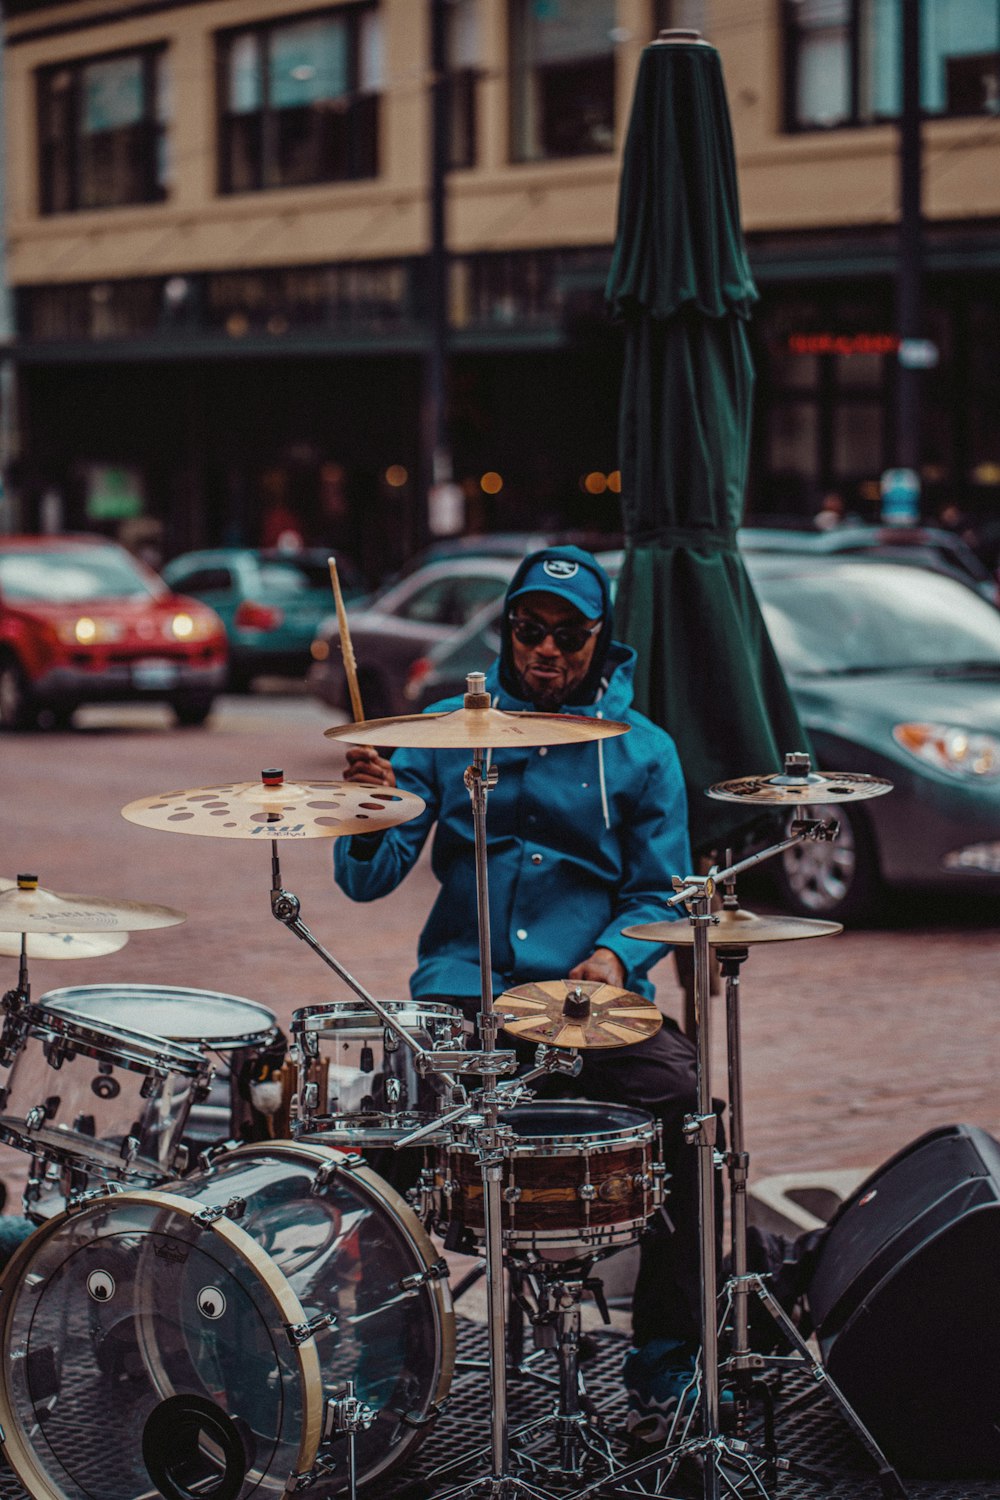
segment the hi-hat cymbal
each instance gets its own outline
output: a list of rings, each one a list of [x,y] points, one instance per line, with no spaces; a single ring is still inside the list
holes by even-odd
[[[58,933],[28,932],[26,936],[26,956],[33,960],[66,960],[80,958],[103,957],[121,950],[128,941],[128,932],[100,933]],[[0,933],[0,957],[13,957],[21,954],[21,933]]]
[[[55,936],[150,930],[176,925],[186,920],[185,913],[164,906],[51,892],[37,886],[33,877],[19,877],[17,885],[0,893],[0,933],[42,933]]]
[[[462,708],[456,710],[360,721],[324,730],[326,736],[354,744],[388,748],[473,749],[514,749],[577,743],[616,736],[628,732],[628,724],[579,715],[532,712],[507,712],[491,708]]]
[[[827,804],[878,797],[892,790],[893,783],[885,779],[861,773],[810,773],[794,778],[779,774],[768,776],[750,776],[717,783],[708,789],[707,795],[713,799],[758,805]]]
[[[613,1048],[640,1042],[654,1034],[662,1026],[662,1015],[652,1002],[641,996],[602,982],[560,979],[528,983],[505,992],[495,1001],[498,1013],[516,1013],[516,1018],[503,1022],[503,1029],[518,1039],[569,1049]]]
[[[330,837],[383,830],[416,817],[426,805],[418,795],[404,791],[337,781],[285,782],[280,771],[264,772],[258,782],[230,783],[159,794],[134,801],[122,809],[123,816],[134,823],[159,830],[228,838],[276,840]]]
[[[723,910],[716,914],[719,920],[708,925],[708,940],[711,947],[741,947],[754,944],[790,941],[837,934],[843,930],[840,923],[781,915],[761,916],[743,909]],[[682,920],[644,924],[622,929],[622,936],[678,946],[693,946],[695,934],[695,924]]]

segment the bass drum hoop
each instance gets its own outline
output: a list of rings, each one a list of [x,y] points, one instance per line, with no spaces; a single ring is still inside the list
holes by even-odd
[[[271,1154],[292,1159],[304,1158],[321,1166],[329,1164],[348,1169],[352,1180],[362,1181],[374,1198],[388,1206],[417,1257],[429,1268],[441,1257],[414,1212],[399,1193],[354,1153],[302,1138],[295,1141],[279,1141],[248,1143],[218,1155],[213,1160],[213,1168],[233,1159]],[[425,1288],[434,1301],[439,1341],[438,1381],[430,1405],[439,1406],[449,1392],[454,1370],[456,1341],[454,1315],[448,1281],[442,1278],[426,1282]],[[365,1483],[378,1476],[366,1476]]]
[[[247,1232],[224,1216],[208,1226],[259,1278],[274,1304],[283,1324],[293,1326],[308,1321],[302,1306],[285,1277]],[[22,1434],[21,1425],[8,1393],[9,1359],[0,1360],[0,1422],[4,1433],[3,1448],[12,1467],[33,1500],[67,1500],[63,1492],[52,1487],[48,1477],[39,1468],[32,1448]],[[324,1415],[324,1400],[318,1354],[313,1340],[289,1348],[298,1364],[303,1410],[303,1423],[296,1463],[298,1474],[306,1472],[314,1462],[321,1441]],[[79,1216],[80,1209],[68,1209],[44,1223],[21,1244],[0,1276],[0,1295],[18,1284],[29,1268],[34,1252],[68,1220]],[[106,1195],[108,1203],[129,1202],[160,1208],[192,1221],[198,1208],[191,1200],[166,1191],[135,1189],[124,1194]],[[15,1298],[5,1295],[0,1332],[4,1349],[10,1348],[10,1323],[15,1307]],[[87,1207],[104,1207],[98,1199]]]

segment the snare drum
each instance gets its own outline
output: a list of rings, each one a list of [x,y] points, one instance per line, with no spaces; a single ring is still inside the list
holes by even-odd
[[[293,1057],[298,1068],[297,1137],[320,1133],[332,1143],[339,1142],[361,1151],[391,1145],[408,1132],[431,1122],[442,1111],[439,1079],[421,1078],[416,1069],[412,1050],[362,1000],[345,1000],[294,1011],[292,1023]],[[466,1023],[459,1009],[436,1001],[379,1001],[405,1031],[424,1049],[459,1049],[465,1046]],[[438,1143],[443,1137],[428,1137],[426,1143]]]
[[[561,1259],[598,1254],[636,1242],[662,1200],[662,1164],[654,1159],[655,1123],[651,1115],[633,1108],[574,1099],[524,1103],[499,1113],[499,1123],[515,1132],[502,1178],[502,1222],[504,1246],[509,1250],[529,1250],[544,1258]],[[438,1153],[442,1219],[467,1230],[476,1241],[485,1240],[483,1185],[478,1150],[469,1142],[452,1142]]]
[[[6,1016],[0,1050],[10,1067],[0,1091],[0,1140],[31,1153],[38,1162],[58,1164],[86,1177],[143,1183],[157,1182],[174,1173],[178,1149],[192,1104],[207,1094],[213,1073],[200,1051],[170,1040],[61,1013],[44,1003],[25,1004]]]
[[[256,1061],[268,1052],[284,1050],[282,1035],[274,1013],[261,1004],[233,995],[213,991],[152,984],[103,984],[56,989],[43,996],[41,1003],[59,1013],[120,1028],[141,1023],[144,1030],[214,1055],[215,1075],[210,1096],[193,1107],[187,1121],[186,1139],[197,1147],[228,1139],[250,1139],[264,1134],[254,1117],[254,1103],[247,1079]]]
[[[140,1495],[285,1500],[319,1471],[316,1494],[343,1493],[347,1477],[347,1439],[336,1434],[336,1404],[353,1381],[355,1395],[375,1412],[375,1423],[355,1436],[358,1485],[373,1485],[427,1434],[450,1387],[454,1358],[454,1319],[444,1265],[407,1205],[356,1157],[305,1141],[248,1145],[217,1157],[211,1169],[155,1189],[95,1198],[43,1225],[17,1252],[4,1278],[0,1411],[6,1456],[29,1494],[72,1500],[131,1500]],[[114,1442],[108,1442],[108,1413],[114,1413]]]

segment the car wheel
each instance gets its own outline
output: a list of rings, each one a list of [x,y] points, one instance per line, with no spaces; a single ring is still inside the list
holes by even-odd
[[[872,834],[863,813],[842,805],[810,809],[811,815],[835,819],[841,824],[837,840],[829,841],[806,840],[783,852],[776,864],[776,878],[783,905],[795,915],[838,921],[856,921],[871,917],[880,884],[880,879]],[[790,815],[785,825],[785,836],[789,832],[794,815]]]
[[[193,693],[176,697],[170,703],[177,722],[181,727],[200,727],[207,721],[214,704],[214,695]]]
[[[5,656],[0,661],[0,728],[15,731],[32,728],[37,722],[37,709],[21,666],[13,656]]]

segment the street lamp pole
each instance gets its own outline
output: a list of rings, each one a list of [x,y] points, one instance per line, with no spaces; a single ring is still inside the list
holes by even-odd
[[[922,339],[922,175],[920,44],[920,0],[901,0],[901,36],[902,100],[899,141],[900,208],[896,296],[897,330],[900,346],[897,374],[896,431],[896,464],[919,474],[921,455],[920,430],[920,365],[910,354],[915,341]]]
[[[447,0],[430,0],[430,106],[431,128],[429,210],[429,244],[427,256],[427,308],[428,338],[423,391],[421,477],[422,510],[418,523],[425,541],[430,530],[430,508],[433,488],[452,482],[452,460],[447,421],[448,275],[446,232],[446,185],[449,163],[449,101]]]

